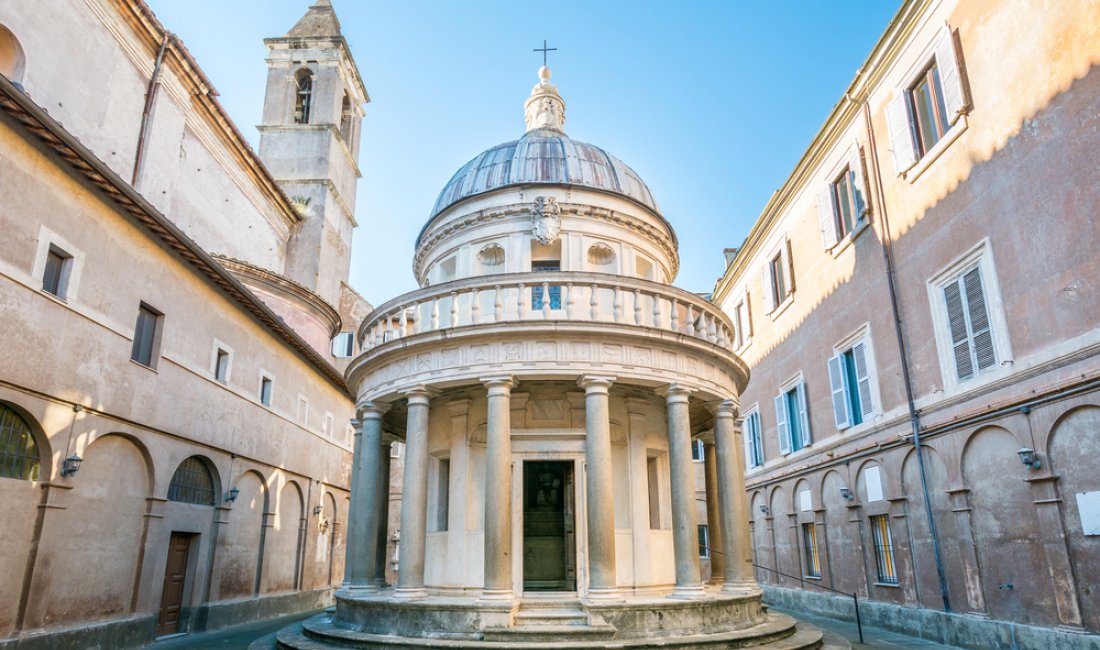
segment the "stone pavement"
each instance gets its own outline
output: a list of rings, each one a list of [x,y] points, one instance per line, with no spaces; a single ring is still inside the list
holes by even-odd
[[[954,646],[950,646],[865,625],[863,627],[864,643],[860,645],[857,628],[854,622],[848,622],[784,608],[769,606],[769,610],[782,612],[821,628],[826,633],[825,640],[826,644],[834,643],[840,645],[847,642],[854,649],[886,649],[959,650]]]
[[[142,647],[152,650],[201,650],[211,649],[228,650],[246,650],[251,643],[261,637],[273,634],[283,627],[321,613],[324,610],[314,610],[287,616],[271,619],[211,632],[184,635],[158,640]]]

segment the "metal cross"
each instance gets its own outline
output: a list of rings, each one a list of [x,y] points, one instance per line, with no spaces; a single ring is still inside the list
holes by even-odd
[[[550,51],[556,51],[558,48],[548,48],[546,39],[542,48],[534,48],[533,51],[539,52],[540,50],[543,54],[544,62],[544,67],[547,66],[547,53]]]

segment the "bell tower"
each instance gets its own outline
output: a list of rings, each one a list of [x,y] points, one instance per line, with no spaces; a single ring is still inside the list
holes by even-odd
[[[260,135],[259,155],[287,195],[294,201],[302,219],[289,239],[284,275],[322,296],[330,305],[339,306],[341,284],[348,278],[356,192],[362,107],[370,101],[330,0],[318,0],[284,36],[266,39],[268,76]]]

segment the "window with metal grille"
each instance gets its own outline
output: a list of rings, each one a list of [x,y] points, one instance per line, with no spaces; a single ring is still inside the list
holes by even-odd
[[[888,515],[883,514],[870,516],[870,521],[876,557],[877,575],[877,582],[887,584],[898,584],[898,579],[892,546],[892,537],[889,524]]]
[[[804,566],[805,576],[817,578],[821,577],[821,570],[816,533],[816,527],[814,523],[802,523],[802,529],[804,560]]]
[[[997,357],[989,318],[980,266],[976,266],[942,287],[957,378],[961,380],[970,378],[997,365]]]
[[[205,461],[197,456],[193,456],[183,461],[177,469],[173,476],[168,489],[168,500],[185,503],[211,506],[215,505],[215,491],[213,477]]]
[[[17,413],[7,406],[0,404],[0,477],[24,480],[39,480],[40,458],[36,443],[28,423]]]

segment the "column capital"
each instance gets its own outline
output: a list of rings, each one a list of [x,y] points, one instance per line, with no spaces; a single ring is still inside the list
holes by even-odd
[[[456,399],[446,403],[449,412],[453,417],[460,416],[467,414],[469,406],[473,401],[469,399]]]
[[[402,393],[408,400],[409,405],[419,404],[422,405],[428,405],[430,402],[430,398],[437,392],[425,385],[418,385],[402,392]]]
[[[667,403],[687,403],[690,394],[695,391],[680,384],[673,383],[663,387],[658,388],[655,392],[659,395],[665,398]]]
[[[502,374],[504,375],[492,375],[480,378],[478,379],[487,389],[490,395],[510,394],[512,390],[518,383],[513,375]]]
[[[599,393],[607,393],[613,383],[616,381],[617,377],[604,375],[584,375],[578,380],[577,384],[585,390],[586,394]]]
[[[356,406],[356,418],[352,420],[353,426],[360,425],[366,420],[371,419],[379,419],[388,411],[391,405],[387,403],[370,401],[359,402]]]
[[[739,414],[739,403],[734,399],[727,399],[708,403],[707,406],[716,418],[737,418]]]

